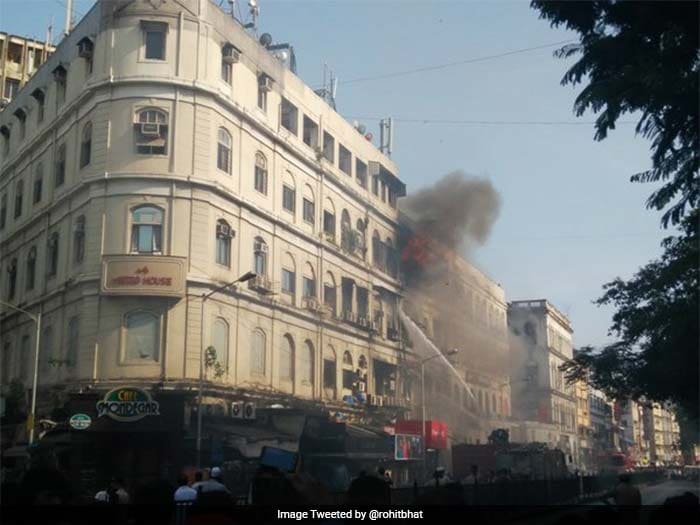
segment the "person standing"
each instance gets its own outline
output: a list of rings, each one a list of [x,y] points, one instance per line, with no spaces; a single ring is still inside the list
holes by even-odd
[[[197,498],[197,491],[189,485],[187,478],[183,476],[178,481],[178,487],[175,492],[173,498],[175,503],[188,503],[194,502]]]

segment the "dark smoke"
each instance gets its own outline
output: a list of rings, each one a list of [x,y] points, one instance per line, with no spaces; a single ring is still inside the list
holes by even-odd
[[[432,186],[423,189],[401,200],[401,209],[415,224],[422,234],[452,250],[457,251],[470,245],[472,241],[482,244],[487,240],[492,226],[499,214],[500,198],[490,181],[480,178],[469,176],[459,170],[443,177]]]

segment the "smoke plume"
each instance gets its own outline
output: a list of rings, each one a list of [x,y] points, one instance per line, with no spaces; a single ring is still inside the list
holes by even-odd
[[[433,185],[423,189],[401,201],[402,211],[414,221],[423,235],[442,244],[449,249],[458,251],[474,242],[482,245],[487,239],[493,224],[498,216],[500,205],[499,195],[488,180],[467,176],[460,170],[444,176]]]

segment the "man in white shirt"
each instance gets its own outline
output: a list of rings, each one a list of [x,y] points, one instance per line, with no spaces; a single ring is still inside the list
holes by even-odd
[[[221,469],[218,467],[213,467],[210,472],[209,479],[198,484],[197,488],[196,486],[197,491],[201,491],[202,493],[213,492],[221,492],[230,493],[226,486],[221,482]]]

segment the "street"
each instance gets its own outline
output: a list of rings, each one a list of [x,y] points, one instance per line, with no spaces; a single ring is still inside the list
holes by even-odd
[[[667,481],[660,484],[652,485],[647,485],[639,487],[642,495],[642,505],[661,505],[669,497],[681,495],[688,491],[698,496],[700,493],[700,486],[697,482],[683,481]]]

